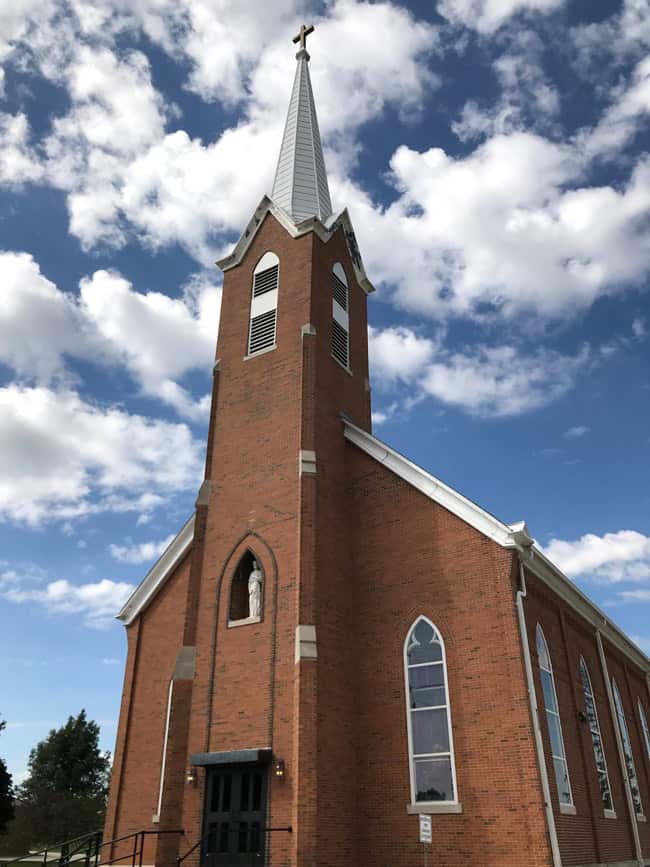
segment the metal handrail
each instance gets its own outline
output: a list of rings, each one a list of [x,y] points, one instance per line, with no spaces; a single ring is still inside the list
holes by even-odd
[[[6,862],[0,862],[0,867],[9,867],[25,861],[32,861],[37,857],[42,855],[43,867],[47,867],[48,862],[47,855],[60,850],[59,856],[52,860],[59,867],[69,867],[72,860],[76,855],[85,854],[85,856],[75,860],[84,861],[84,867],[108,867],[131,858],[131,867],[142,867],[145,836],[172,834],[184,835],[184,830],[159,830],[142,830],[101,842],[102,832],[96,831],[57,844],[53,844],[35,852],[24,855]],[[133,838],[133,848],[131,852],[118,858],[102,861],[100,855],[101,850],[105,847],[124,842]],[[71,850],[71,845],[82,842],[79,846]]]
[[[82,845],[71,854],[67,848],[65,855],[63,852],[64,847],[68,847],[72,844],[81,841],[90,841],[97,838],[101,839],[102,833],[101,829],[58,843],[50,844],[42,849],[34,852],[30,852],[25,855],[6,861],[0,861],[0,867],[7,867],[10,865],[18,863],[26,859],[33,860],[38,856],[44,855],[43,863],[47,864],[47,855],[53,851],[60,851],[60,856],[59,861],[68,859],[82,850]]]

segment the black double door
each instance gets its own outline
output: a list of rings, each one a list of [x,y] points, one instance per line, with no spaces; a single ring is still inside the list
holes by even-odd
[[[266,791],[267,779],[266,767],[259,765],[233,765],[208,768],[207,777],[202,854],[202,867],[260,867],[264,864]]]

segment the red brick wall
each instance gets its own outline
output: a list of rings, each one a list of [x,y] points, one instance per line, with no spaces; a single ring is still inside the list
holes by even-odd
[[[525,605],[529,641],[540,712],[540,719],[549,782],[560,849],[564,866],[633,860],[636,855],[612,717],[596,641],[594,628],[537,578],[526,572],[528,592]],[[541,625],[549,648],[554,674],[566,754],[576,815],[561,814],[550,750],[536,647],[536,623]],[[589,725],[579,719],[578,714],[586,710],[579,668],[581,655],[587,664],[594,693],[616,818],[606,818],[599,790]],[[640,686],[644,682],[629,661],[603,639],[610,677],[616,678],[624,702],[643,796],[648,787],[647,778],[640,772],[641,746],[633,731],[636,713],[626,688],[626,672]],[[650,855],[646,824],[639,824],[644,853]]]
[[[353,532],[353,557],[349,585],[356,601],[356,620],[346,639],[346,647],[357,673],[355,696],[358,718],[356,767],[341,774],[357,778],[358,864],[379,867],[417,864],[422,858],[422,847],[418,842],[418,818],[405,812],[410,796],[403,647],[409,628],[421,613],[435,623],[445,641],[458,788],[463,813],[432,816],[435,862],[451,867],[473,864],[521,867],[524,851],[526,865],[550,865],[550,856],[513,593],[512,555],[430,500],[355,448],[348,444],[349,514]]]
[[[119,723],[108,813],[105,830],[105,839],[112,839],[144,829],[153,829],[152,816],[156,814],[168,692],[178,652],[182,643],[183,615],[189,572],[189,557],[185,556],[145,611],[127,630],[129,645],[124,691]],[[144,853],[144,864],[154,864],[155,839],[149,838]],[[174,787],[174,780],[166,773],[166,785]],[[116,854],[123,855],[124,845]]]

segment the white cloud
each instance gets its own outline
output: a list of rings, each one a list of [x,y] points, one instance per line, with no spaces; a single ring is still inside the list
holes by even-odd
[[[650,57],[646,57],[637,64],[628,85],[616,87],[610,95],[611,104],[594,128],[583,132],[578,139],[587,156],[600,157],[606,156],[618,158],[622,149],[642,126],[644,120],[650,113]]]
[[[42,177],[43,171],[36,155],[29,144],[29,125],[26,115],[21,113],[14,115],[0,112],[0,184],[17,185],[30,181],[37,181]]]
[[[107,579],[94,583],[76,585],[64,579],[49,582],[43,589],[10,589],[2,594],[8,601],[19,604],[34,602],[40,604],[52,615],[79,615],[87,626],[95,628],[106,628],[134,589],[133,585],[123,582],[117,582]]]
[[[45,145],[46,159],[41,162],[49,183],[67,191],[71,231],[87,249],[101,243],[122,246],[133,233],[152,246],[179,242],[204,265],[213,261],[218,236],[241,230],[263,192],[269,190],[279,145],[294,61],[288,46],[300,4],[288,2],[248,11],[248,4],[186,0],[180,4],[139,0],[134,5],[115,0],[98,10],[94,4],[76,0],[74,26],[103,44],[87,44],[76,34],[59,77],[67,85],[72,104],[68,113],[56,119]],[[322,129],[337,151],[330,151],[334,162],[356,159],[355,130],[391,104],[404,113],[416,112],[435,80],[422,58],[436,45],[436,29],[390,3],[371,4],[340,0],[318,24],[320,55],[313,69]],[[152,85],[148,60],[139,52],[117,53],[110,44],[120,31],[139,27],[172,55],[189,57],[194,66],[189,85],[207,98],[238,99],[245,95],[249,99],[242,120],[211,144],[190,138],[184,130],[164,134],[165,120],[170,111]]]
[[[103,341],[106,354],[123,363],[140,384],[144,393],[154,396],[171,405],[181,414],[193,419],[205,418],[209,410],[209,394],[197,402],[178,382],[187,371],[195,369],[209,370],[213,358],[219,321],[221,291],[203,275],[197,275],[188,287],[182,299],[174,299],[157,292],[139,293],[134,291],[130,283],[116,272],[99,271],[81,281],[81,309]]]
[[[516,415],[542,407],[564,396],[573,386],[578,375],[585,367],[589,359],[589,352],[585,349],[572,358],[550,350],[540,349],[530,355],[523,354],[514,347],[508,345],[496,347],[479,346],[466,353],[454,352],[428,366],[421,385],[428,394],[478,416],[497,417]]]
[[[421,374],[423,368],[432,357],[434,350],[434,342],[428,338],[419,336],[409,329],[402,327],[391,327],[380,330],[369,326],[369,360],[373,376],[381,383],[389,383],[397,380],[408,381]]]
[[[55,379],[68,380],[70,375],[65,363],[66,355],[88,360],[121,365],[129,371],[144,393],[172,406],[183,416],[196,420],[205,418],[209,410],[209,394],[197,400],[180,383],[187,372],[194,370],[210,371],[218,331],[221,291],[204,272],[195,274],[185,287],[183,297],[174,299],[157,292],[139,293],[119,273],[102,270],[82,279],[80,297],[64,293],[41,273],[38,265],[28,253],[0,252],[0,279],[3,285],[4,303],[0,310],[0,360],[14,369],[19,377],[47,384]]]
[[[484,34],[491,34],[513,15],[523,11],[543,13],[547,13],[559,8],[565,0],[441,0],[438,4],[438,12],[453,21],[459,22]]]
[[[0,483],[0,518],[37,524],[54,519],[67,519],[103,511],[151,511],[169,494],[198,485],[201,470],[200,447],[185,424],[174,424],[130,414],[118,407],[101,408],[85,402],[74,392],[11,385],[0,389],[0,450],[5,468]]]
[[[108,547],[113,558],[118,561],[130,564],[139,564],[157,559],[166,549],[175,537],[173,534],[158,542],[153,541],[142,543],[125,545],[121,546],[112,544]]]
[[[542,131],[554,122],[560,108],[559,93],[544,71],[545,44],[536,32],[526,29],[514,29],[508,32],[507,49],[493,61],[492,68],[501,88],[499,99],[495,103],[481,107],[472,99],[464,105],[459,119],[451,123],[452,130],[463,142],[511,132],[528,127],[530,131]]]
[[[39,266],[28,253],[2,252],[0,256],[0,281],[2,285],[3,302],[0,306],[0,360],[14,369],[18,377],[33,377],[46,382],[64,373],[64,353],[82,348],[85,355],[87,349],[87,342],[84,336],[83,322],[78,313],[73,299],[62,292],[40,272]]]
[[[564,437],[570,439],[576,439],[582,437],[589,432],[590,428],[584,425],[578,425],[569,428],[564,432]]]
[[[101,662],[105,665],[118,665],[123,661],[117,658],[102,658]]]
[[[518,132],[493,137],[465,157],[453,158],[437,147],[420,154],[402,145],[391,159],[394,182],[401,195],[384,211],[374,208],[366,195],[351,183],[343,185],[354,219],[366,263],[375,279],[395,286],[395,303],[419,314],[434,316],[458,315],[484,317],[499,313],[510,317],[530,310],[546,317],[570,316],[588,307],[595,299],[640,281],[648,272],[650,257],[650,160],[642,159],[623,188],[577,186],[583,164],[580,153],[571,146],[555,143],[530,133]]]
[[[552,539],[544,549],[544,553],[569,576],[573,578],[582,576],[601,581],[616,583],[624,581],[642,581],[650,579],[650,537],[634,530],[623,530],[599,536],[589,533],[574,541]]]
[[[574,356],[567,356],[549,349],[540,348],[528,353],[514,346],[507,345],[495,346],[479,345],[451,352],[440,343],[419,335],[404,327],[392,327],[385,329],[369,328],[371,373],[381,388],[389,391],[407,382],[412,389],[406,401],[401,393],[400,401],[404,410],[427,395],[471,414],[486,417],[502,417],[521,414],[546,405],[564,396],[574,385],[577,378],[590,362],[591,352],[586,346]],[[385,411],[376,416],[375,423],[384,423],[389,416]]]

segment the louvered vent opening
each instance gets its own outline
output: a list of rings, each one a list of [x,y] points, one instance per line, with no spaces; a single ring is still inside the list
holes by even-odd
[[[250,355],[275,345],[276,329],[276,308],[251,318],[249,344],[248,354]]]
[[[348,301],[347,296],[348,292],[347,287],[335,274],[332,274],[333,280],[333,298],[345,312],[348,308]]]
[[[341,364],[347,368],[349,367],[349,360],[348,333],[334,318],[332,321],[332,354]]]
[[[278,265],[275,265],[254,275],[253,298],[258,297],[268,292],[278,288]]]

